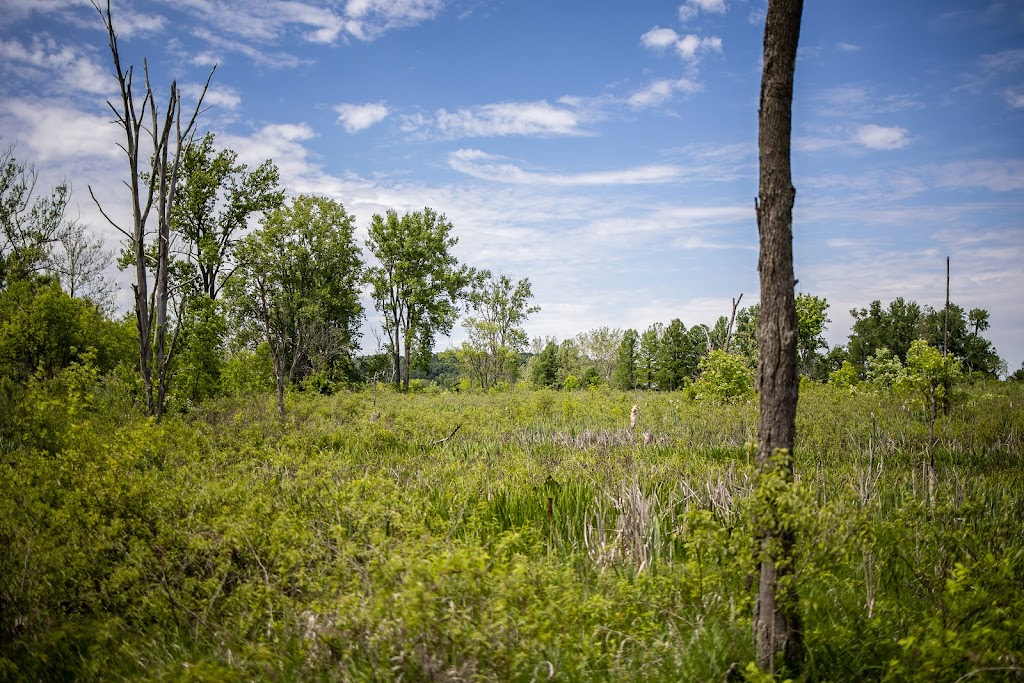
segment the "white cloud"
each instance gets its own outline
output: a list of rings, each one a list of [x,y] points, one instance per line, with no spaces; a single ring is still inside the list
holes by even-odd
[[[1013,108],[1024,108],[1024,92],[1018,89],[1012,88],[1004,91],[1004,96],[1009,106]]]
[[[673,182],[681,177],[682,169],[676,166],[664,165],[647,165],[618,170],[570,174],[532,172],[505,161],[500,157],[475,149],[461,149],[449,154],[449,164],[452,169],[482,180],[505,183],[564,187],[575,186],[629,185]]]
[[[211,106],[222,107],[229,110],[235,110],[241,103],[241,98],[235,89],[228,86],[211,86],[205,93],[203,101],[203,108]],[[202,93],[203,85],[196,83],[181,84],[180,89],[183,95],[194,102]]]
[[[841,52],[857,52],[861,50],[861,47],[855,44],[848,43],[844,42],[841,42],[836,45],[837,50]]]
[[[655,106],[662,104],[670,100],[676,92],[689,94],[703,90],[702,84],[691,79],[685,78],[676,80],[667,79],[654,81],[643,88],[636,91],[630,96],[628,101],[630,105],[639,108]]]
[[[112,123],[109,114],[97,116],[83,112],[66,103],[54,100],[42,101],[23,99],[15,99],[4,102],[3,111],[15,119],[20,141],[26,145],[31,152],[28,156],[36,162],[44,163],[56,160],[73,160],[79,157],[116,157],[123,154],[116,144],[124,139],[119,133],[120,129]]]
[[[347,132],[352,133],[368,128],[389,116],[389,109],[382,101],[377,103],[353,104],[339,104],[335,108],[339,115],[338,119],[342,124]]]
[[[716,36],[702,37],[692,34],[688,34],[679,39],[676,44],[676,50],[684,60],[694,62],[698,59],[700,54],[711,52],[722,52],[722,39]]]
[[[580,113],[573,108],[557,107],[545,101],[497,103],[462,109],[452,112],[442,109],[430,117],[419,114],[403,117],[403,130],[410,133],[426,127],[433,127],[439,137],[448,138],[520,135],[530,136],[580,135],[585,133],[580,127],[581,122]]]
[[[61,85],[61,90],[72,90],[98,94],[107,94],[116,90],[116,83],[112,75],[89,57],[80,53],[75,47],[58,45],[52,38],[42,38],[37,36],[33,38],[31,46],[27,46],[16,40],[0,40],[0,60],[20,65],[19,75],[30,80],[40,80],[40,72],[46,73],[44,83],[54,81]]]
[[[371,41],[390,30],[411,26],[433,19],[443,7],[443,0],[348,0],[345,5],[345,30],[354,37],[361,40]]]
[[[664,28],[656,26],[641,36],[641,43],[646,47],[654,49],[663,49],[673,45],[680,37],[672,28]]]
[[[855,141],[860,144],[870,149],[879,150],[893,150],[903,148],[909,144],[909,131],[905,128],[893,126],[888,127],[871,124],[859,127],[855,134]]]
[[[687,0],[679,7],[679,18],[681,22],[686,22],[692,19],[702,12],[709,13],[724,14],[727,10],[727,6],[724,0]]]

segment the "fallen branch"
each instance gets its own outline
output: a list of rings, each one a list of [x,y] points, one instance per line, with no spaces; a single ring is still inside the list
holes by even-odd
[[[420,450],[426,452],[427,447],[431,447],[445,443],[454,437],[461,427],[461,424],[456,426],[450,434],[446,437],[430,443],[426,445],[420,444]]]

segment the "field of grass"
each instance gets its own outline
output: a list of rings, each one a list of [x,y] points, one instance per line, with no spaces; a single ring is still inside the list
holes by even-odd
[[[756,567],[752,501],[757,404],[712,405],[675,393],[517,391],[492,394],[366,391],[328,396],[290,395],[286,419],[276,418],[273,397],[222,399],[157,424],[136,414],[115,388],[82,393],[70,386],[59,400],[39,396],[22,417],[24,439],[0,444],[0,680],[720,681],[732,665],[754,676],[751,619]],[[803,386],[798,422],[796,495],[782,502],[798,529],[797,583],[809,655],[801,677],[810,680],[1024,681],[1024,387],[994,382],[968,388],[936,425],[933,443],[923,415],[884,391]],[[630,409],[639,406],[639,424],[630,430]],[[936,476],[922,466],[933,449]]]

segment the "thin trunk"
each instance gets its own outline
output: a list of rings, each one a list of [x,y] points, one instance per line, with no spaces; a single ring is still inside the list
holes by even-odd
[[[795,305],[792,239],[792,211],[795,198],[790,161],[793,85],[803,0],[769,0],[764,37],[764,59],[759,116],[760,185],[757,218],[760,240],[759,268],[761,292],[759,335],[760,444],[757,459],[762,477],[778,486],[793,484],[792,454],[795,437],[795,421],[799,383],[796,362],[797,318]],[[761,522],[760,582],[754,610],[754,641],[760,667],[771,672],[797,670],[803,655],[801,625],[793,577],[793,554],[795,538],[791,522],[781,518],[778,499],[767,500]]]
[[[743,293],[741,293],[738,298],[732,300],[732,310],[729,323],[724,351],[728,354],[730,349],[733,330],[736,315],[739,304],[742,299]]]
[[[948,323],[950,304],[950,259],[947,255],[946,264],[946,295],[943,326],[944,330],[943,353],[944,358],[948,353]]]

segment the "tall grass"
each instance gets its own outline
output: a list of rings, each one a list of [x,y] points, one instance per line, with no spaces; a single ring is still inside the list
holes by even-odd
[[[750,494],[756,483],[750,448],[756,436],[756,404],[710,405],[679,394],[527,391],[492,394],[382,392],[290,397],[285,421],[275,418],[273,398],[219,399],[158,426],[141,418],[107,420],[100,399],[92,417],[68,425],[59,451],[50,455],[24,444],[0,454],[0,678],[15,680],[99,679],[284,680],[713,680],[752,661],[750,604],[756,568]],[[802,677],[811,680],[1021,680],[1024,648],[1024,496],[1021,439],[1024,395],[1017,386],[993,383],[969,388],[936,426],[934,444],[922,417],[888,393],[802,387],[796,454],[799,553],[797,579],[809,658]],[[920,468],[929,447],[936,453],[936,486],[927,489]],[[638,424],[629,428],[632,405],[638,405]]]

